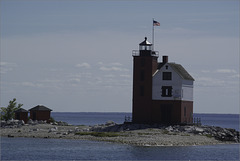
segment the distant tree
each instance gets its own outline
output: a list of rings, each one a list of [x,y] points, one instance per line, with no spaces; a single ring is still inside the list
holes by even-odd
[[[6,121],[14,118],[15,113],[13,113],[24,105],[22,104],[17,104],[16,99],[15,97],[14,99],[9,101],[9,103],[8,107],[1,107],[1,111],[0,112],[1,116],[1,120],[5,120]]]

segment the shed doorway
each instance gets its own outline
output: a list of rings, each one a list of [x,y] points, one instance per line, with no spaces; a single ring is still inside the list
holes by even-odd
[[[33,115],[33,120],[36,120],[36,112],[34,110]]]

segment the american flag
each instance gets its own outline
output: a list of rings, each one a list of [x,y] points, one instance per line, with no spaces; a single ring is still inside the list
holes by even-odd
[[[157,21],[153,20],[153,26],[160,26],[160,23]]]

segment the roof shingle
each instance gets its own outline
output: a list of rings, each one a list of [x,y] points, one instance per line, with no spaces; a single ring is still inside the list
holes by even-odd
[[[174,71],[178,73],[182,78],[186,80],[190,80],[194,81],[194,78],[181,66],[183,65],[172,63],[168,63],[168,65],[170,65]],[[159,63],[158,68],[159,69],[160,69],[165,65],[163,63]]]
[[[20,108],[14,112],[18,113],[23,112],[28,112],[28,111],[22,108]]]
[[[52,110],[42,105],[39,105],[30,109],[28,110],[31,111],[52,111]]]

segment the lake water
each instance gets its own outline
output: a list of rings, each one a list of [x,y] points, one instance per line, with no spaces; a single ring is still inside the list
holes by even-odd
[[[150,147],[145,147],[103,142],[77,140],[55,139],[22,138],[11,138],[1,137],[1,160],[239,160],[239,144],[227,144],[203,146],[184,146],[180,147],[174,146]],[[111,120],[117,123],[122,123],[125,116],[131,116],[131,113],[53,113],[52,116],[57,120],[65,121],[74,125],[87,124],[87,125],[102,124],[109,120]],[[239,129],[239,115],[198,114],[194,114],[195,117],[201,117],[202,123],[203,124]]]

